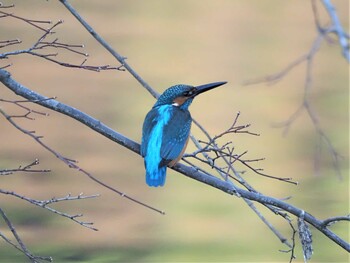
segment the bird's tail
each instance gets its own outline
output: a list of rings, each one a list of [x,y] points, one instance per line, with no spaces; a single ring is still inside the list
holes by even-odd
[[[146,169],[146,182],[148,186],[158,187],[159,186],[164,186],[166,177],[166,166],[164,166],[157,169],[158,170],[148,171]]]

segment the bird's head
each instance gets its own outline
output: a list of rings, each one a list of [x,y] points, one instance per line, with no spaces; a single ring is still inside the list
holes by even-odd
[[[158,100],[154,106],[155,107],[167,104],[177,106],[186,109],[188,108],[195,96],[212,89],[218,87],[227,83],[228,82],[214,82],[216,83],[211,83],[198,86],[194,86],[182,84],[175,85],[167,89],[158,99]]]

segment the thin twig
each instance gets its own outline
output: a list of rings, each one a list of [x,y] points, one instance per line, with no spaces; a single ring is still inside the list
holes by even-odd
[[[69,167],[75,169],[80,172],[87,176],[92,180],[106,188],[135,203],[157,212],[164,215],[166,213],[163,211],[155,208],[130,196],[127,194],[118,190],[117,189],[106,184],[102,181],[98,179],[88,172],[77,165],[75,161],[71,159],[65,157],[47,145],[42,141],[42,137],[36,135],[31,131],[26,130],[21,127],[14,121],[13,122],[12,116],[11,116],[6,113],[1,109],[0,108],[0,113],[17,129],[23,133],[29,136],[42,146],[44,148],[54,155],[63,162]],[[45,97],[45,101],[47,101],[46,99]]]
[[[322,0],[324,6],[328,13],[330,17],[332,22],[332,26],[335,33],[338,37],[339,44],[341,48],[344,57],[350,64],[349,36],[345,31],[342,26],[337,14],[334,6],[330,0]]]
[[[57,38],[51,41],[46,41],[47,38],[55,33],[53,30],[64,22],[60,20],[55,23],[49,28],[43,30],[44,32],[33,45],[29,48],[25,49],[6,52],[0,54],[0,59],[3,59],[22,54],[27,54],[41,58],[59,65],[65,67],[75,68],[94,71],[99,72],[102,70],[115,70],[124,71],[123,65],[119,66],[112,66],[108,65],[94,66],[85,64],[87,60],[86,58],[79,64],[75,64],[61,61],[52,57],[58,57],[58,53],[49,53],[43,54],[38,51],[47,51],[50,47],[59,50],[63,50],[79,55],[79,56],[88,57],[87,53],[80,51],[81,48],[84,48],[84,45],[80,45],[63,43],[59,42]],[[12,17],[26,22],[38,28],[43,29],[39,26],[36,26],[35,23],[43,23],[48,21],[29,20],[18,16],[8,14]],[[6,46],[20,43],[20,40],[8,40],[2,42],[4,43],[0,48]]]
[[[310,92],[313,86],[312,76],[313,64],[316,55],[319,50],[322,43],[328,36],[330,33],[334,32],[336,26],[337,28],[337,34],[342,36],[342,40],[343,53],[344,55],[344,46],[349,53],[349,45],[347,40],[347,46],[345,45],[343,40],[347,39],[344,32],[337,17],[338,22],[333,20],[333,24],[326,27],[322,27],[320,21],[319,14],[318,14],[315,1],[312,1],[312,8],[314,15],[315,24],[318,32],[317,36],[313,42],[308,52],[297,59],[278,72],[264,77],[246,81],[243,85],[248,85],[262,83],[273,84],[282,79],[297,66],[303,63],[306,63],[306,71],[304,85],[304,96],[300,105],[292,115],[285,121],[274,125],[276,127],[283,127],[283,135],[286,135],[291,126],[304,110],[306,111],[317,134],[321,138],[321,142],[325,143],[332,158],[333,166],[339,178],[342,178],[339,161],[341,157],[339,153],[336,150],[327,134],[323,130],[320,125],[315,111],[311,105]],[[331,16],[336,15],[334,8],[329,1],[325,1],[322,2],[326,5],[327,9]]]
[[[217,171],[225,181],[229,183],[236,189],[236,186],[227,178],[229,177],[242,185],[247,189],[252,192],[258,193],[252,186],[248,184],[246,180],[243,179],[233,166],[234,161],[235,161],[245,154],[245,152],[240,155],[233,155],[233,149],[228,149],[228,153],[224,153],[223,149],[227,148],[227,142],[224,146],[218,147],[216,140],[222,137],[234,130],[236,130],[240,132],[258,136],[258,134],[247,131],[243,129],[250,127],[250,125],[237,125],[240,112],[238,112],[235,117],[233,123],[230,128],[218,135],[212,138],[206,130],[200,124],[199,126],[202,132],[208,137],[209,143],[205,142],[205,147],[202,147],[198,141],[194,137],[190,137],[195,144],[198,150],[191,154],[188,154],[184,157],[193,157],[209,165]],[[285,237],[282,236],[271,223],[269,223],[258,209],[252,204],[250,200],[243,198],[246,203],[259,217],[270,229],[279,239],[283,243],[290,247],[291,246]],[[217,158],[221,158],[225,161],[228,166],[228,170],[226,172],[222,169],[214,164],[216,158],[211,158],[208,153],[211,151],[215,152],[217,154]],[[276,214],[284,216],[276,211],[276,208],[266,205],[267,209],[268,208]],[[197,156],[200,152],[203,155],[205,159],[198,158]],[[240,197],[239,192],[233,192],[239,197]],[[233,172],[233,176],[229,174],[229,170]],[[184,158],[182,159],[186,162],[189,161]],[[258,171],[253,168],[252,167],[253,171]],[[257,159],[254,161],[261,160],[262,159]],[[249,162],[254,160],[248,160]],[[193,164],[191,165],[195,168]]]
[[[347,216],[339,216],[333,217],[323,220],[322,224],[326,227],[327,227],[338,222],[343,221],[350,221],[350,215],[345,215]]]
[[[18,39],[11,39],[13,40],[8,40],[0,41],[0,48],[2,48],[13,45],[19,44],[22,42]]]
[[[6,224],[12,233],[19,245],[20,246],[18,246],[12,242],[12,241],[2,234],[0,235],[5,241],[13,246],[20,251],[25,254],[32,263],[38,263],[42,261],[46,261],[51,262],[53,261],[51,257],[34,256],[27,248],[24,243],[19,236],[14,226],[9,219],[3,210],[0,207],[0,213]]]
[[[0,169],[0,176],[3,175],[8,175],[12,174],[16,172],[20,172],[35,173],[46,173],[52,171],[49,169],[32,169],[32,167],[39,164],[39,159],[35,159],[33,162],[23,167],[21,166],[17,167],[19,168],[9,169]]]
[[[99,197],[99,194],[91,195],[87,195],[87,196],[82,193],[76,196],[72,196],[71,194],[66,195],[65,197],[59,198],[55,198],[55,197],[48,200],[38,200],[27,197],[24,196],[12,191],[8,191],[6,190],[0,189],[0,193],[8,195],[13,196],[22,200],[24,200],[39,207],[43,208],[50,211],[51,212],[70,219],[80,225],[95,231],[99,230],[96,228],[92,227],[93,223],[91,222],[85,222],[77,219],[83,216],[83,214],[79,214],[71,215],[60,211],[49,206],[50,204],[57,203],[65,201],[72,201],[77,200],[88,199],[92,198]]]
[[[4,18],[5,17],[10,17],[23,21],[36,28],[42,31],[47,32],[48,30],[36,24],[50,24],[53,22],[49,20],[36,20],[28,19],[18,16],[17,16],[13,14],[2,11],[0,11],[0,14],[2,14]]]

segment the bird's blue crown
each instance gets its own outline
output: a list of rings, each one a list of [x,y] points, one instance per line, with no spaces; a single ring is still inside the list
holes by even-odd
[[[158,100],[154,106],[158,106],[166,104],[173,104],[174,100],[179,97],[186,97],[191,98],[192,96],[192,94],[195,89],[196,88],[190,85],[180,84],[176,85],[175,85],[167,89],[158,99]]]

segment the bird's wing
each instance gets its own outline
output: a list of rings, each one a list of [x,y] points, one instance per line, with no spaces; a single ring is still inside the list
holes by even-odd
[[[163,130],[162,144],[160,154],[162,158],[161,165],[166,165],[179,157],[187,143],[190,132],[191,125],[192,121],[190,113],[187,111],[182,110],[174,106],[173,109],[170,120],[165,126]]]
[[[142,135],[141,149],[141,153],[142,157],[145,157],[146,156],[147,148],[149,140],[150,135],[152,131],[152,130],[157,122],[158,117],[159,115],[157,110],[153,108],[146,116],[143,124]]]

